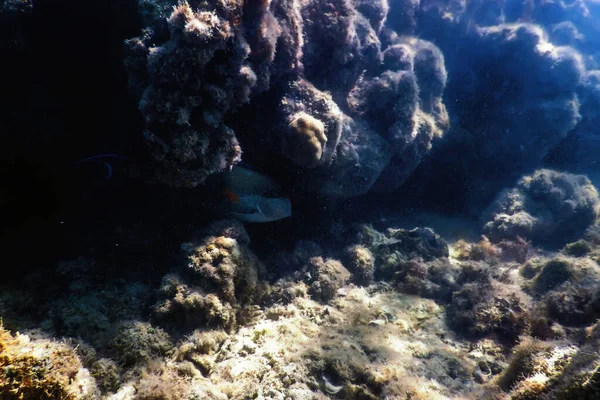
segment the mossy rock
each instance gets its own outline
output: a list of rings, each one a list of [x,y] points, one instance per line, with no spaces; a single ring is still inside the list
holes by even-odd
[[[97,398],[97,391],[94,380],[85,379],[80,360],[73,349],[66,344],[48,340],[31,340],[28,336],[17,334],[13,336],[0,325],[0,399],[5,400],[72,400]]]
[[[543,293],[551,290],[557,287],[567,281],[572,277],[573,267],[569,260],[565,259],[557,258],[549,261],[545,264],[533,282],[533,288],[536,292]]]
[[[564,253],[574,257],[582,257],[587,255],[592,252],[592,247],[587,241],[583,240],[578,240],[578,241],[568,244],[564,247],[563,251]]]

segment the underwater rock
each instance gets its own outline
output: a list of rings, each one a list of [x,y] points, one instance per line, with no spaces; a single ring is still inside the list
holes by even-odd
[[[433,175],[432,183],[418,186],[422,199],[452,199],[454,207],[473,213],[480,213],[503,186],[534,168],[539,168],[543,160],[564,144],[577,143],[568,136],[584,118],[579,96],[580,82],[586,71],[584,59],[579,49],[557,45],[552,42],[543,26],[523,22],[505,23],[495,22],[487,26],[478,25],[471,9],[462,2],[437,3],[422,4],[419,28],[420,37],[434,42],[444,54],[446,68],[453,79],[452,86],[444,90],[445,103],[452,106],[453,126],[413,178],[411,186]]]
[[[498,260],[502,252],[499,246],[492,244],[487,237],[483,236],[480,242],[475,244],[469,243],[461,239],[454,244],[451,251],[452,255],[457,259],[461,260],[484,261],[492,263]]]
[[[193,393],[188,380],[181,376],[171,368],[166,366],[164,367],[149,369],[143,372],[140,380],[135,383],[135,395],[133,400],[168,400],[193,399],[192,394]]]
[[[452,293],[452,298],[447,310],[448,323],[456,330],[472,337],[482,337],[493,333],[506,340],[516,342],[521,335],[529,331],[531,320],[531,311],[532,301],[515,282],[508,281],[499,276],[494,277],[495,273],[491,271],[487,264],[471,262],[462,266],[462,270],[457,279],[460,288]]]
[[[452,293],[456,288],[455,280],[459,269],[448,261],[449,251],[447,243],[430,228],[417,228],[410,230],[389,228],[383,233],[376,230],[370,225],[356,225],[356,237],[359,244],[351,248],[363,248],[369,250],[375,260],[374,279],[394,282],[401,291],[443,301],[449,301]],[[364,279],[360,270],[355,279]]]
[[[579,240],[568,244],[564,247],[563,252],[569,256],[578,257],[582,257],[587,255],[592,252],[592,246],[587,241],[583,240]]]
[[[345,259],[346,257],[348,267],[353,276],[354,281],[361,285],[368,285],[374,282],[375,258],[369,249],[361,245],[354,245],[349,247],[345,251]]]
[[[449,257],[449,249],[445,240],[435,233],[432,229],[424,227],[415,228],[411,230],[401,229],[389,228],[383,233],[376,230],[370,225],[356,225],[356,239],[364,246],[370,249],[377,259],[387,259],[396,258],[405,260],[415,258],[420,258],[424,260],[431,260],[437,258]],[[379,268],[384,270],[385,266],[380,265]]]
[[[575,175],[546,169],[542,169],[520,179],[515,188],[504,190],[484,215],[487,220],[484,227],[486,234],[493,241],[499,241],[503,239],[515,239],[520,236],[542,246],[556,246],[581,237],[586,229],[594,223],[597,217],[600,204],[597,191],[588,178],[582,175]]]
[[[321,257],[315,257],[310,260],[307,271],[311,278],[308,283],[310,284],[310,293],[314,298],[324,302],[328,302],[335,297],[337,290],[346,285],[352,276],[345,267],[338,260],[330,259],[325,260]]]
[[[299,240],[295,245],[291,252],[280,252],[271,257],[267,262],[272,268],[286,272],[294,272],[299,270],[309,263],[310,260],[314,257],[322,256],[324,252],[323,248],[318,243],[307,240]]]
[[[154,315],[160,321],[172,325],[176,325],[185,331],[204,324],[212,324],[230,329],[236,324],[235,317],[235,311],[231,305],[221,301],[217,295],[211,293],[206,294],[199,288],[187,283],[177,274],[169,274],[164,277],[160,289],[160,297],[164,298],[154,306]]]
[[[390,161],[392,153],[389,146],[389,142],[382,137],[364,123],[346,117],[343,121],[342,137],[336,151],[335,156],[329,168],[317,171],[307,179],[307,185],[311,184],[317,188],[320,193],[333,198],[346,198],[368,193]]]
[[[349,93],[347,100],[353,118],[361,117],[388,141],[392,150],[392,159],[375,184],[374,190],[389,192],[401,186],[412,173],[426,153],[430,151],[434,139],[442,137],[449,126],[449,118],[441,97],[446,83],[447,75],[442,54],[436,46],[423,40],[407,38],[396,40],[392,46],[385,50],[381,70],[376,74],[363,74]]]
[[[137,364],[146,364],[156,359],[166,356],[172,352],[173,346],[170,336],[159,327],[155,327],[148,323],[137,321],[129,321],[121,323],[117,328],[108,346],[111,353],[114,357],[121,365],[130,366]]]
[[[522,399],[539,397],[543,393],[547,391],[546,385],[552,378],[556,379],[575,353],[577,349],[567,343],[561,343],[543,342],[535,339],[525,338],[514,351],[507,368],[497,379],[498,386],[504,390],[509,391],[514,395],[510,398]],[[548,363],[548,361],[553,359],[556,361]]]
[[[569,134],[560,147],[555,150],[556,156],[566,161],[577,171],[597,171],[597,155],[600,150],[600,137],[597,132],[596,128],[600,122],[600,66],[594,66],[587,70],[584,74],[579,84],[577,92],[580,103],[580,111],[582,118],[580,122]]]
[[[121,375],[122,373],[119,367],[115,361],[107,358],[101,358],[93,363],[90,369],[90,373],[95,380],[100,390],[104,392],[115,392],[121,384]]]
[[[587,258],[572,258],[560,256],[535,265],[526,266],[522,268],[535,268],[529,284],[529,289],[539,302],[549,318],[568,326],[577,326],[595,321],[599,314],[600,310],[597,305],[600,285],[600,268],[597,263]]]
[[[151,295],[149,287],[139,282],[130,282],[126,284],[121,280],[98,282],[105,266],[93,260],[80,257],[76,260],[60,261],[57,271],[63,281],[69,284],[68,288],[56,294],[52,294],[52,299],[43,306],[47,311],[42,326],[58,335],[81,339],[92,346],[103,346],[111,336],[113,328],[122,320],[127,320],[141,317],[149,303]],[[45,286],[42,290],[57,290]]]
[[[165,5],[173,5],[172,1],[160,0],[156,2],[143,1],[144,22],[148,25],[142,36],[127,41],[130,88],[140,99],[140,109],[146,125],[145,138],[151,148],[157,177],[167,185],[195,187],[210,175],[229,168],[240,160],[242,148],[237,138],[243,138],[250,153],[272,150],[286,157],[298,167],[312,169],[299,184],[309,191],[316,191],[328,197],[345,198],[367,193],[384,171],[386,178],[378,187],[392,190],[401,185],[430,150],[432,141],[448,129],[448,117],[441,96],[445,86],[446,75],[442,53],[431,43],[419,39],[395,38],[394,46],[401,43],[409,49],[410,64],[406,70],[394,69],[388,59],[385,69],[380,35],[383,31],[388,9],[387,1],[360,1],[336,0],[332,3],[314,0],[300,4],[290,0],[268,2],[186,3],[178,6],[165,23]],[[235,125],[236,133],[229,127],[242,106],[241,116],[261,114],[274,105],[279,118],[263,118],[253,123]],[[377,110],[363,110],[376,103],[385,105],[387,117],[384,126],[378,123]],[[372,101],[376,96],[388,96],[389,102]],[[261,95],[257,101],[249,103],[256,95]],[[405,91],[407,84],[414,90]]]
[[[331,1],[313,0],[306,3],[302,10],[302,15],[304,23],[305,45],[303,51],[304,76],[315,85],[318,89],[331,91],[336,103],[343,107],[344,103],[342,100],[363,71],[379,64],[381,56],[379,39],[369,20],[362,15],[349,0],[335,0]]]
[[[8,400],[34,399],[45,400],[63,399],[68,400],[91,400],[99,398],[99,393],[94,379],[87,369],[83,368],[79,359],[74,350],[67,345],[54,340],[40,339],[32,339],[26,335],[17,334],[13,336],[0,325],[0,398]]]
[[[243,223],[236,219],[222,219],[211,223],[207,226],[203,227],[198,234],[207,237],[224,237],[237,240],[235,241],[241,245],[248,245],[250,242],[250,237],[245,228]]]
[[[434,299],[443,303],[448,303],[452,298],[453,293],[459,289],[459,285],[456,282],[460,269],[445,258],[440,258],[429,261],[428,262],[418,258],[401,262],[395,266],[393,281],[401,292],[420,296],[425,298]]]
[[[525,337],[513,352],[507,368],[502,374],[493,381],[491,387],[496,386],[507,393],[511,399],[522,399],[549,398],[560,399],[593,398],[599,387],[598,367],[600,366],[600,359],[593,347],[598,345],[598,338],[597,327],[592,326],[587,332],[585,344],[580,348],[566,341],[545,342]]]
[[[155,316],[171,322],[188,329],[199,324],[207,324],[220,326],[226,329],[234,329],[253,304],[268,292],[268,284],[264,281],[266,272],[263,265],[247,246],[248,236],[241,223],[218,221],[207,228],[206,232],[229,234],[233,236],[209,236],[195,241],[182,244],[182,253],[184,260],[177,273],[170,274],[164,277],[161,289],[162,295],[165,299],[155,305]]]
[[[241,148],[234,133],[224,122],[225,114],[249,101],[250,95],[261,78],[253,71],[249,58],[253,50],[238,26],[242,10],[239,4],[215,4],[213,8],[193,10],[187,2],[176,7],[168,20],[168,33],[147,29],[141,37],[127,41],[131,86],[143,88],[139,105],[146,125],[144,136],[152,151],[155,163],[157,176],[164,183],[174,186],[194,187],[203,182],[211,174],[225,170],[240,160]],[[273,58],[274,47],[269,54],[263,54],[263,58]]]
[[[388,17],[386,21],[386,26],[395,32],[399,35],[412,35],[415,33],[415,29],[417,25],[417,14],[419,11],[420,1],[410,0],[389,0],[389,8]]]
[[[368,19],[369,22],[377,34],[380,34],[386,21],[389,10],[389,5],[387,0],[357,0],[353,2],[358,12]]]

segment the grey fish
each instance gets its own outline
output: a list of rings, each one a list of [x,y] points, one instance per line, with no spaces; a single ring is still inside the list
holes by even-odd
[[[224,204],[227,213],[242,221],[249,222],[270,222],[282,219],[291,216],[291,202],[282,189],[272,178],[239,166],[234,166],[231,171],[224,174],[225,186],[223,193],[225,195]]]

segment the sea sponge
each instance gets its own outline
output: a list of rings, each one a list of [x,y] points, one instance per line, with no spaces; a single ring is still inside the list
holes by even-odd
[[[319,120],[304,112],[296,113],[289,125],[289,133],[286,138],[283,151],[287,156],[299,165],[308,168],[312,168],[316,166],[322,157],[324,147],[327,141],[324,124]]]
[[[28,336],[17,334],[13,336],[0,325],[0,397],[4,400],[53,400],[57,399],[72,400],[92,400],[100,397],[94,380],[90,375],[88,370],[82,367],[80,360],[72,348],[63,343],[43,339],[31,340]]]

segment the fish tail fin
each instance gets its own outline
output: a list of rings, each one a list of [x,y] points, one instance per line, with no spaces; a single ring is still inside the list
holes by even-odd
[[[113,172],[112,167],[109,163],[105,162],[104,163],[104,164],[107,170],[107,174],[105,178],[106,181],[110,180],[112,178]]]

